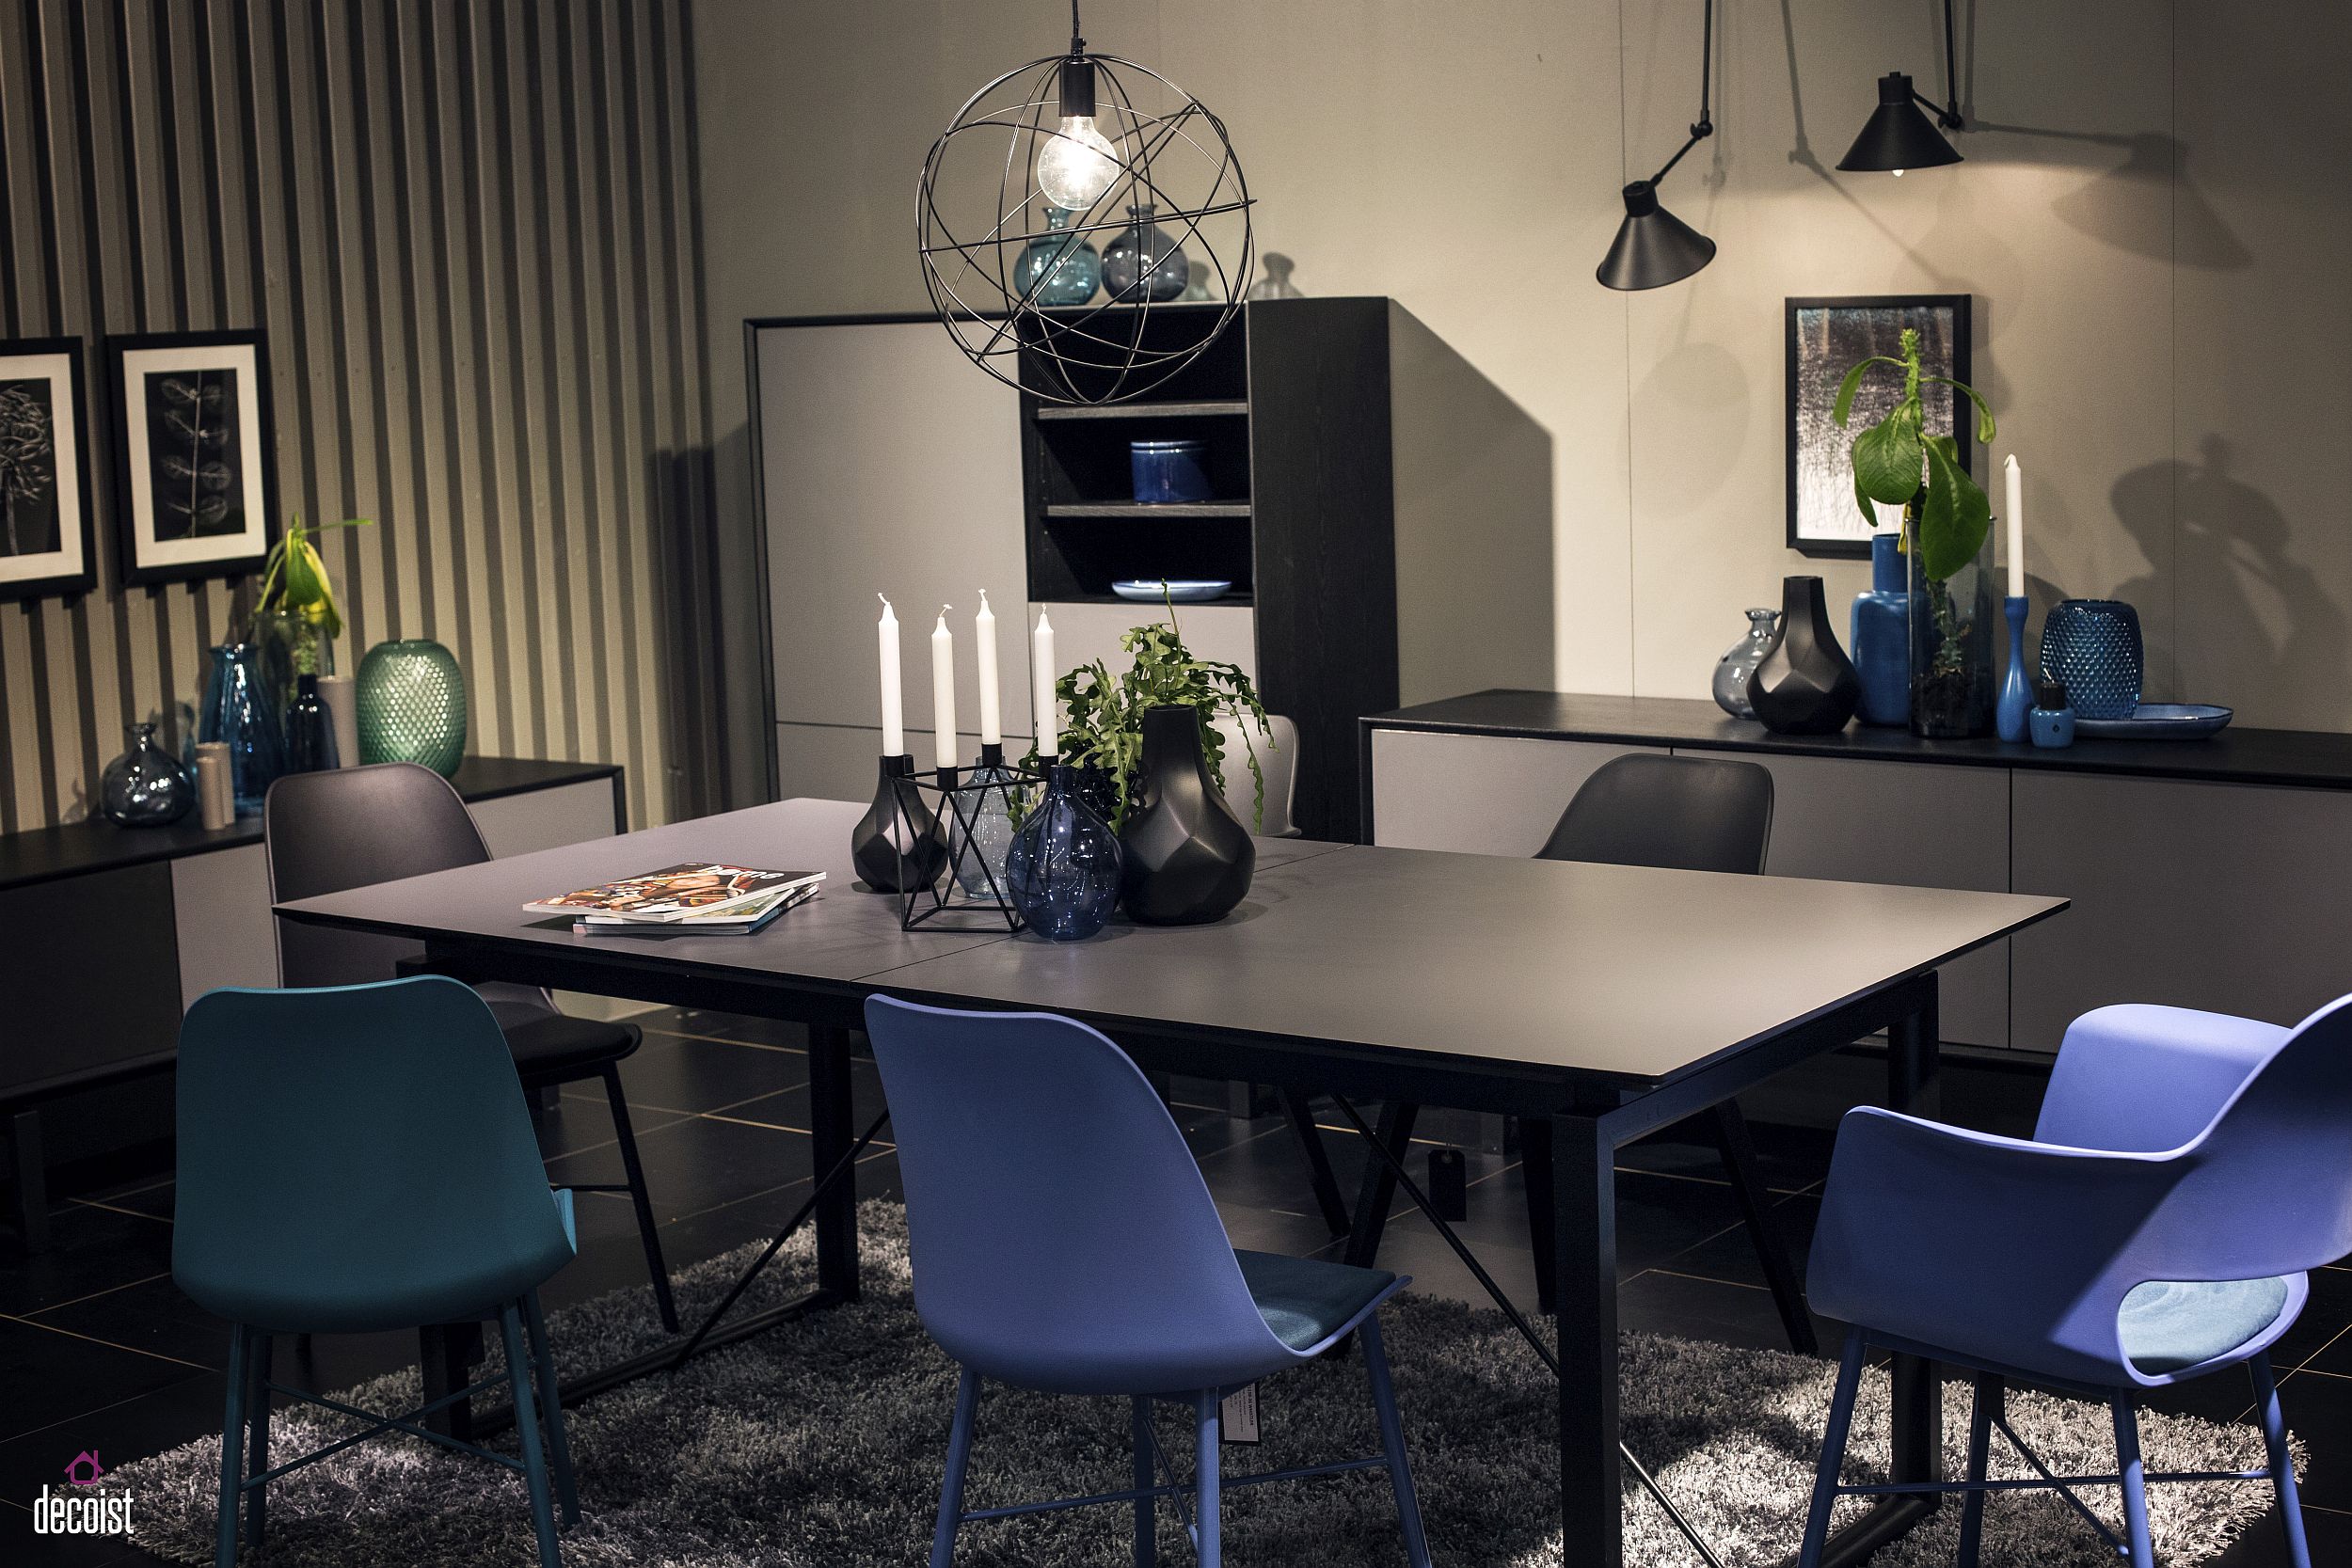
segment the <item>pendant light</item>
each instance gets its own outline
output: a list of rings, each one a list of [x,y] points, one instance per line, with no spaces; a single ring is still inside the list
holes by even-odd
[[[1947,166],[1964,161],[1942,133],[1967,129],[1958,103],[1952,4],[1944,0],[1947,103],[1940,105],[1917,92],[1909,74],[1893,71],[1878,79],[1879,103],[1837,167],[1845,171],[1884,171],[1899,177],[1908,169]],[[1922,104],[1935,116],[1932,122],[1922,110]]]
[[[1626,215],[1596,276],[1603,286],[1625,291],[1654,289],[1678,281],[1704,268],[1716,255],[1716,244],[1667,211],[1659,202],[1656,187],[1692,147],[1714,133],[1708,108],[1711,81],[1711,31],[1713,0],[1706,0],[1702,53],[1702,100],[1699,119],[1690,126],[1690,138],[1649,180],[1633,182],[1622,188]]]

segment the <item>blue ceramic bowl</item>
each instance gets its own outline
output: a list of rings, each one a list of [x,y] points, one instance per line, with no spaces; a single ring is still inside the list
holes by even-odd
[[[1135,499],[1141,504],[1210,500],[1212,490],[1203,462],[1203,444],[1198,439],[1137,440],[1130,441],[1132,483]]]

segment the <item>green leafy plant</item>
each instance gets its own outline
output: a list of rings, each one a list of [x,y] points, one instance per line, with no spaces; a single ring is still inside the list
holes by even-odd
[[[372,519],[351,519],[325,525],[305,526],[297,514],[270,550],[254,610],[252,636],[270,649],[275,676],[290,698],[299,675],[324,673],[324,649],[343,632],[343,621],[327,571],[314,542],[327,529],[372,526]]]
[[[1184,644],[1171,602],[1168,622],[1134,627],[1121,634],[1120,646],[1132,657],[1128,671],[1115,679],[1101,659],[1079,666],[1058,677],[1056,689],[1065,713],[1059,734],[1061,762],[1101,768],[1112,783],[1116,799],[1110,824],[1115,831],[1124,827],[1141,761],[1143,714],[1152,706],[1179,705],[1196,708],[1204,753],[1221,791],[1226,785],[1224,742],[1216,721],[1220,715],[1237,719],[1256,792],[1255,820],[1263,822],[1263,773],[1249,730],[1270,736],[1266,712],[1249,678],[1236,664],[1197,658]],[[1033,747],[1028,761],[1040,761]]]

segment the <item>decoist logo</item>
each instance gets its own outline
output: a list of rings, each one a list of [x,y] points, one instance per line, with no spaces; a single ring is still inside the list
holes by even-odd
[[[131,1528],[132,1495],[126,1492],[112,1493],[79,1490],[97,1487],[104,1474],[95,1450],[85,1450],[65,1467],[69,1489],[60,1493],[47,1484],[33,1506],[35,1534],[128,1536]]]

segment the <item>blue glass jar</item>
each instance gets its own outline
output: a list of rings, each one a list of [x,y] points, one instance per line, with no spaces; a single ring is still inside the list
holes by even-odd
[[[1874,534],[1871,541],[1872,588],[1855,596],[1851,614],[1850,631],[1851,657],[1862,683],[1862,696],[1857,717],[1866,724],[1899,727],[1910,723],[1910,601],[1899,533],[1890,531]]]
[[[2096,721],[2131,718],[2142,697],[2144,662],[2141,631],[2135,608],[2119,600],[2068,599],[2054,607],[2044,622],[2039,667],[2042,679],[2063,685],[2076,715]]]
[[[236,816],[259,816],[269,785],[284,772],[284,752],[273,692],[264,675],[261,652],[255,643],[242,642],[215,646],[199,723],[199,742],[220,742],[227,745]]]
[[[1198,438],[1130,440],[1131,485],[1136,501],[1147,504],[1210,500],[1213,491],[1204,462],[1204,444]]]
[[[2060,683],[2044,681],[2037,684],[2035,703],[2027,717],[2029,736],[2034,746],[2046,749],[2058,749],[2070,746],[2075,737],[2075,712],[2070,705],[2068,689]]]
[[[191,771],[155,742],[155,724],[142,722],[130,727],[131,743],[128,750],[105,768],[101,779],[100,812],[108,820],[124,827],[166,826],[187,815],[197,801],[196,783]]]
[[[1079,792],[1078,768],[1057,763],[1049,768],[1045,793],[1030,812],[1007,854],[1007,879],[1014,904],[1028,927],[1050,941],[1079,941],[1098,933],[1109,920],[1120,895],[1123,854],[1118,838],[1106,822],[1086,804]]]
[[[1022,251],[1015,265],[1015,288],[1039,305],[1065,307],[1083,305],[1092,298],[1101,282],[1102,263],[1096,250],[1078,234],[1067,232],[1073,214],[1060,207],[1047,206],[1046,224],[1049,234],[1031,241]]]

